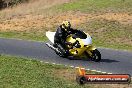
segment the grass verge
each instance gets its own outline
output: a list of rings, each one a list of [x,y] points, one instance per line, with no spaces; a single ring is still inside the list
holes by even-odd
[[[82,87],[80,86],[76,83],[74,77],[75,79],[75,69],[70,68],[66,67],[60,65],[60,66],[50,64],[46,64],[39,61],[33,60],[28,60],[27,58],[17,57],[1,55],[0,58],[0,87],[3,88],[78,88]],[[88,84],[87,86],[84,86],[88,88],[89,88]]]
[[[108,0],[110,1],[106,0],[72,0],[74,1],[70,3],[66,3],[59,6],[55,6],[57,7],[53,8],[59,12],[70,11],[68,10],[75,11],[79,11],[87,13],[91,12],[94,13],[98,13],[113,12],[130,12],[131,14],[132,10],[132,7],[131,9],[132,3],[132,1],[130,0]]]
[[[48,39],[43,35],[45,34],[36,34],[23,32],[14,32],[16,31],[12,32],[13,31],[9,32],[0,32],[0,37],[3,38],[11,38],[18,39],[27,40],[40,41],[45,41]]]
[[[48,64],[35,60],[28,58],[20,57],[5,55],[0,55],[0,87],[3,88],[94,88],[92,87],[98,88],[99,85],[101,87],[99,88],[112,88],[110,87],[117,88],[118,86],[121,88],[127,87],[131,87],[132,85],[122,85],[117,84],[113,85],[109,84],[102,84],[100,85],[96,84],[96,85],[91,84],[80,86],[82,85],[77,84],[75,80],[76,74],[76,69],[70,68],[71,67],[66,67],[62,65],[58,65]],[[92,74],[98,74],[95,72],[87,71],[87,73]]]
[[[132,50],[132,29],[131,31],[132,25],[126,24],[122,24],[117,21],[113,20],[109,21],[110,20],[100,19],[93,19],[85,23],[80,25],[78,28],[82,28],[87,32],[93,37],[93,43],[97,46],[106,47],[110,48],[121,49]]]
[[[110,87],[117,88],[119,85],[120,87],[121,88],[128,87],[128,85],[115,84],[115,85],[108,84],[104,84],[98,85],[100,84],[93,85],[95,84],[90,84],[82,86],[76,83],[75,79],[76,73],[76,69],[75,69],[61,65],[46,64],[46,63],[35,60],[28,58],[5,55],[0,55],[0,87],[3,88],[94,88],[92,87],[96,88],[100,87],[101,88],[112,88]],[[95,72],[87,71],[88,74],[95,74]],[[131,87],[132,85],[130,84],[129,86]]]

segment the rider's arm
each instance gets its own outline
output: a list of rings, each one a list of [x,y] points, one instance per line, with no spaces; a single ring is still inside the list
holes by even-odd
[[[66,42],[66,40],[62,31],[60,27],[57,29],[57,33],[58,39],[59,40],[61,44],[65,44]]]
[[[71,34],[74,34],[78,32],[79,30],[71,28]]]
[[[58,37],[58,42],[59,40],[61,44],[71,45],[70,44],[72,43],[66,42],[66,37],[64,33],[63,33],[61,28],[59,27],[57,30],[57,34],[56,34]]]
[[[59,27],[57,30],[57,36],[60,38],[63,36],[61,28]]]

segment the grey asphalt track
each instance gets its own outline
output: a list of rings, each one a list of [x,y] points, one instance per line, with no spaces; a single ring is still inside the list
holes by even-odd
[[[69,66],[73,65],[74,66],[81,66],[87,69],[90,69],[95,70],[108,72],[113,73],[117,73],[128,74],[132,75],[132,52],[108,49],[99,48],[99,52],[100,51],[102,55],[102,59],[101,62],[96,62],[80,60],[71,60],[64,58],[62,58],[58,56],[50,49],[45,45],[45,42],[41,42],[27,41],[22,40],[8,39],[0,38],[0,54],[4,54],[13,55],[29,57],[40,60],[53,63],[69,65]]]

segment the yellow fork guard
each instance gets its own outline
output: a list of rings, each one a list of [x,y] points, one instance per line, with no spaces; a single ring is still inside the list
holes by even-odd
[[[92,55],[91,51],[95,50],[97,48],[93,46],[88,46],[87,50],[86,51],[91,57]]]

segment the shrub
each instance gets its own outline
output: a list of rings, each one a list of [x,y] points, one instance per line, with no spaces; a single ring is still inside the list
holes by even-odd
[[[4,8],[11,7],[18,4],[28,2],[30,0],[0,0],[0,9]]]

